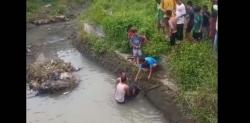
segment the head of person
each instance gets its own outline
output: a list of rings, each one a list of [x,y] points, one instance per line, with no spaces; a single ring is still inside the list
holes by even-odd
[[[216,5],[213,5],[213,9],[214,11],[218,11],[218,5],[214,4]]]
[[[127,32],[130,31],[133,26],[132,24],[129,24],[127,28]]]
[[[172,16],[172,11],[171,10],[167,10],[166,13],[167,16],[170,17]]]
[[[139,59],[139,64],[145,64],[146,63],[145,58],[146,57],[141,56]]]
[[[121,75],[121,81],[122,83],[126,83],[127,79],[126,73],[125,73]]]
[[[175,3],[179,5],[183,3],[182,2],[181,0],[175,0],[177,2]]]
[[[131,27],[131,32],[133,33],[137,33],[137,31],[138,31],[136,27]]]
[[[211,0],[212,2],[212,4],[217,4],[217,0]]]
[[[121,72],[121,77],[127,77],[127,76],[126,72],[122,71],[124,72]]]
[[[208,6],[207,5],[203,5],[203,11],[207,11],[208,10]]]
[[[194,9],[195,14],[196,13],[200,13],[201,7],[200,6],[196,6]]]
[[[187,5],[192,7],[193,5],[192,1],[188,1],[187,4]]]

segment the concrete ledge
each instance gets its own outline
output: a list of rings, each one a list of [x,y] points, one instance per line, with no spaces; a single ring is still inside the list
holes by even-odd
[[[145,78],[146,79],[141,79],[139,82],[142,86],[146,97],[151,103],[164,113],[165,117],[172,123],[197,123],[196,121],[185,117],[182,111],[182,106],[178,105],[176,98],[177,93],[176,90],[172,89],[173,88],[166,85],[169,85],[165,83],[160,81],[153,77],[150,81],[145,80],[147,79],[146,74],[143,74],[141,78]],[[136,74],[138,67],[133,64],[132,64],[126,60],[126,56],[127,55],[116,52],[105,52],[101,54],[96,54],[94,50],[93,51],[93,46],[89,45],[88,41],[83,41],[79,39],[75,39],[77,40],[74,40],[73,44],[82,54],[99,63],[105,68],[111,71],[112,72],[116,73],[121,70],[123,70],[127,72],[130,79],[133,79],[135,74]],[[130,80],[128,81],[132,81],[134,80]]]

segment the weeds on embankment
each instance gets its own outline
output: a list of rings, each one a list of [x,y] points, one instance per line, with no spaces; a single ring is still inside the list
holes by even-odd
[[[156,6],[155,1],[129,0],[94,0],[87,13],[83,13],[79,18],[80,26],[85,22],[102,26],[104,29],[106,36],[105,38],[92,40],[90,42],[96,49],[96,51],[115,50],[119,50],[122,52],[129,53],[131,52],[127,38],[127,29],[128,25],[133,25],[137,27],[140,34],[146,35],[149,40],[143,47],[143,53],[152,56],[167,55],[171,72],[177,81],[180,88],[180,93],[178,97],[179,101],[185,105],[191,112],[194,118],[199,120],[202,123],[217,123],[217,63],[210,41],[203,41],[200,43],[189,43],[184,41],[179,45],[172,47],[165,40],[164,35],[160,34],[157,29],[155,23],[155,12]],[[210,5],[208,0],[202,0],[200,1],[194,1],[194,3]],[[86,35],[81,30],[80,34]]]
[[[193,43],[185,42],[181,44],[177,48],[172,50],[168,56],[170,64],[169,66],[170,70],[178,82],[178,86],[181,88],[179,98],[191,111],[194,117],[199,120],[203,123],[217,123],[217,62],[211,45],[211,41],[203,41],[199,43]]]

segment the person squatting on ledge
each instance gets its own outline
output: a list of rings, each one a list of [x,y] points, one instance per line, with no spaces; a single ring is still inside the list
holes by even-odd
[[[139,64],[139,69],[136,75],[135,80],[136,82],[138,79],[138,77],[141,71],[142,70],[146,72],[150,71],[149,72],[147,79],[149,80],[151,77],[153,72],[155,72],[158,65],[157,66],[157,62],[154,58],[150,57],[147,57],[143,58],[145,57],[140,57],[139,62],[140,66]]]

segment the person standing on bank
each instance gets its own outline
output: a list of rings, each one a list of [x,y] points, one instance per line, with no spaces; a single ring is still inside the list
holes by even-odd
[[[162,29],[162,31],[165,35],[165,30],[164,15],[164,11],[161,6],[162,0],[156,0],[157,9],[156,14],[156,22],[159,33]]]
[[[218,49],[218,15],[216,18],[216,28],[215,26],[216,31],[214,41],[214,48],[216,52]],[[214,10],[218,11],[218,7],[219,6],[215,5],[213,6]]]
[[[141,46],[142,44],[143,38],[138,35],[137,33],[137,29],[133,29],[135,30],[132,30],[134,34],[131,38],[130,41],[131,47],[132,45],[132,50],[134,59],[134,63],[137,64],[139,63],[139,57],[142,56]]]
[[[194,25],[192,30],[193,32],[193,38],[197,41],[201,41],[202,37],[202,24],[203,20],[202,16],[200,12],[201,8],[200,6],[196,6],[194,9]]]
[[[168,11],[166,12],[167,16],[170,16],[169,23],[170,31],[170,35],[169,33],[170,37],[170,45],[175,45],[176,35],[177,30],[176,27],[177,29],[176,24],[177,26],[176,21],[177,23],[175,15],[173,12],[169,11]]]
[[[162,11],[163,9],[163,11],[165,14],[164,14],[165,32],[166,38],[168,38],[169,30],[169,28],[168,21],[170,17],[167,16],[166,13],[166,12],[170,10],[171,11],[175,11],[176,7],[176,3],[175,0],[162,0],[161,4],[160,5]]]
[[[187,19],[186,17],[187,21],[187,27],[185,32],[185,36],[188,41],[192,41],[193,40],[191,32],[193,27],[194,21],[194,16],[193,5],[192,1],[188,1],[187,4],[186,8],[187,10],[187,17],[186,15]]]
[[[208,38],[209,30],[209,24],[210,26],[209,22],[210,14],[208,11],[208,6],[207,5],[203,5],[202,12],[203,21],[202,24],[202,30],[203,38]]]
[[[186,12],[185,5],[180,1],[182,0],[176,0],[176,10],[177,26],[177,39],[181,41],[183,40],[183,36],[184,24]]]

